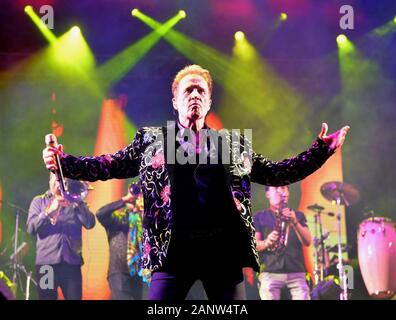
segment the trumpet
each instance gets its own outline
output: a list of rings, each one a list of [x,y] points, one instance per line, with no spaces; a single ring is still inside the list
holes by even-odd
[[[84,200],[87,196],[89,191],[94,189],[94,188],[85,181],[82,181],[74,180],[66,178],[65,182],[67,197],[67,199],[65,195],[63,196],[68,200],[72,202],[79,202]]]
[[[141,190],[140,185],[137,183],[132,183],[129,187],[128,189],[129,193],[134,197],[133,201],[132,206],[133,204],[133,209],[138,212],[143,212],[144,208],[144,204]]]
[[[130,194],[136,196],[137,196],[141,193],[141,189],[139,184],[137,183],[132,183],[129,187],[128,189]]]
[[[276,224],[275,229],[278,233],[279,236],[277,240],[269,250],[270,252],[274,253],[279,254],[283,253],[287,246],[288,241],[289,229],[289,218],[284,216],[283,217],[282,210],[287,207],[286,195],[285,197],[284,193],[281,198],[281,201],[279,205],[279,208],[276,213]]]
[[[63,175],[62,168],[60,164],[60,160],[58,155],[56,153],[55,159],[58,169],[53,171],[56,176],[59,183],[60,189],[63,197],[70,202],[79,202],[85,199],[88,193],[88,191],[93,189],[87,182],[69,179],[65,179]],[[54,134],[47,134],[45,137],[45,142],[47,146],[55,147],[58,145],[56,137]]]

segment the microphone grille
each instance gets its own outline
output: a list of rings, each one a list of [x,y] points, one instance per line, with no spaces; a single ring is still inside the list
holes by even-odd
[[[45,141],[46,145],[55,144],[56,146],[57,142],[57,139],[55,135],[53,134],[47,134],[45,137]]]

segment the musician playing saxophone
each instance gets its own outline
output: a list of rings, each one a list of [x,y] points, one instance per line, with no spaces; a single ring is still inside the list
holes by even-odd
[[[256,228],[257,250],[259,251],[261,268],[259,276],[259,295],[262,300],[280,300],[282,289],[288,289],[288,292],[293,300],[306,300],[310,299],[309,292],[309,288],[306,281],[306,272],[303,253],[303,246],[308,246],[312,243],[312,238],[306,222],[304,213],[291,209],[287,206],[289,198],[289,188],[285,186],[274,187],[265,187],[265,195],[269,202],[270,207],[263,211],[256,213],[254,217],[254,223]]]

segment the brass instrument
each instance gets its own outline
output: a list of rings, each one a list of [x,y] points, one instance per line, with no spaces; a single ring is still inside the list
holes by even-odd
[[[128,188],[130,194],[136,196],[137,196],[141,193],[141,189],[139,184],[137,183],[133,183],[129,186],[129,190]]]
[[[68,197],[66,199],[72,202],[79,202],[84,200],[87,196],[89,191],[94,189],[93,188],[93,187],[89,185],[87,181],[82,181],[74,180],[66,178],[65,181],[65,186],[67,191]]]
[[[289,231],[289,218],[284,216],[282,213],[283,209],[287,207],[287,203],[286,196],[285,194],[282,194],[281,199],[278,210],[276,212],[276,222],[275,229],[279,235],[277,241],[269,248],[268,249],[269,252],[279,254],[283,253],[285,249],[287,246]]]
[[[134,197],[133,206],[134,204],[134,211],[141,212],[145,211],[144,210],[144,205],[143,198],[140,186],[138,183],[132,183],[129,187],[128,189],[130,194]]]
[[[65,179],[63,175],[62,168],[60,164],[59,156],[56,154],[55,158],[58,169],[53,172],[56,176],[59,183],[60,189],[62,194],[64,198],[70,202],[79,202],[85,199],[88,193],[88,191],[93,189],[87,182],[69,179]],[[45,138],[45,142],[47,146],[56,147],[58,145],[56,137],[54,134],[47,134]]]

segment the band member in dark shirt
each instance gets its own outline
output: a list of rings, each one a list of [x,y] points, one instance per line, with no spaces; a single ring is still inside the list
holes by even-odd
[[[309,289],[306,280],[306,272],[303,253],[303,246],[308,246],[312,243],[312,238],[306,222],[305,215],[301,212],[293,210],[287,206],[289,198],[289,190],[287,186],[275,187],[270,187],[265,187],[266,193],[265,193],[270,205],[269,209],[257,213],[254,217],[254,221],[256,229],[257,249],[259,252],[261,265],[263,269],[259,276],[260,287],[259,292],[261,300],[279,300],[281,296],[281,291],[284,287],[288,289],[293,300],[309,300]],[[283,229],[280,226],[277,231],[276,226],[280,219],[285,219],[286,222]]]
[[[82,284],[81,265],[83,264],[82,251],[82,228],[90,229],[94,227],[95,223],[95,216],[91,213],[86,204],[82,199],[78,202],[70,202],[64,198],[60,190],[56,175],[51,173],[49,181],[50,188],[45,194],[37,196],[32,200],[29,210],[27,222],[27,230],[29,234],[36,236],[36,265],[38,289],[39,298],[45,300],[57,300],[57,288],[60,287],[65,299],[78,300],[82,298]],[[81,185],[81,182],[76,181],[74,182]]]

